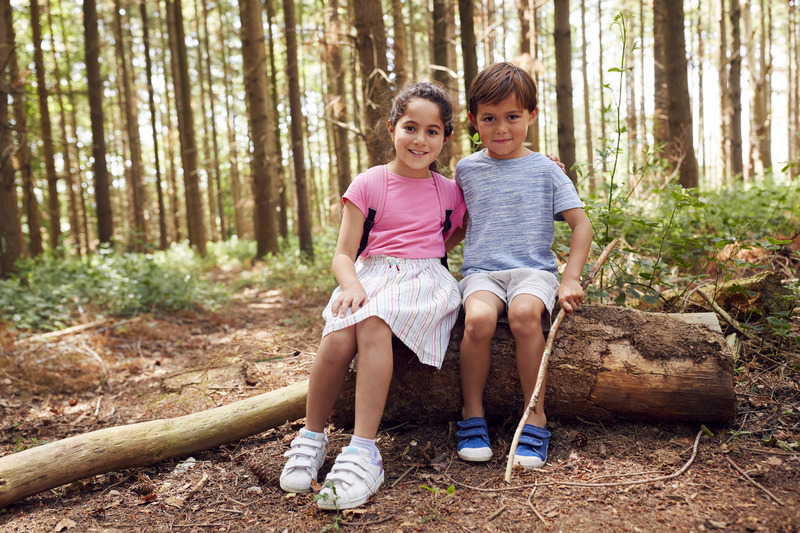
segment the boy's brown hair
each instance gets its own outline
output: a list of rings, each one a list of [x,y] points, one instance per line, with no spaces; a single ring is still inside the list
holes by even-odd
[[[511,95],[515,96],[520,104],[529,112],[533,112],[538,104],[538,92],[535,82],[528,72],[508,62],[499,62],[491,65],[482,70],[473,80],[470,85],[467,96],[468,100],[469,112],[476,116],[478,104],[497,104]]]

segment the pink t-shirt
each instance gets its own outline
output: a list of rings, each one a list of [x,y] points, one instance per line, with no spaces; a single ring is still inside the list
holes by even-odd
[[[444,253],[444,238],[442,234],[443,209],[452,209],[451,222],[451,232],[462,224],[465,210],[463,195],[453,180],[444,179],[436,181],[432,178],[410,178],[389,172],[385,205],[370,233],[368,245],[361,257],[381,255],[414,259],[443,257]],[[366,215],[369,208],[368,201],[370,197],[368,188],[382,182],[378,180],[368,180],[361,173],[350,185],[343,198],[344,202],[350,201]]]

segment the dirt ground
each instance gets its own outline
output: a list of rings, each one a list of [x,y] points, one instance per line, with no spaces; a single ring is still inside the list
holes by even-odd
[[[387,475],[380,491],[361,509],[340,514],[318,510],[311,494],[287,495],[277,485],[285,451],[302,419],[236,442],[151,466],[113,471],[27,497],[0,510],[0,532],[84,532],[173,531],[181,532],[432,531],[735,531],[800,532],[800,453],[782,444],[800,441],[800,373],[772,357],[751,357],[737,375],[738,417],[732,422],[702,430],[699,424],[629,421],[602,424],[591,420],[549,420],[553,435],[547,465],[539,471],[514,470],[511,484],[504,483],[505,457],[517,421],[490,430],[496,458],[486,464],[468,464],[457,459],[453,424],[426,426],[410,424],[381,428],[379,443]],[[226,404],[306,378],[322,327],[320,312],[328,294],[311,294],[291,301],[278,291],[242,293],[227,309],[212,315],[187,314],[107,322],[79,331],[34,342],[0,342],[0,457],[49,442],[108,427],[179,416]],[[320,476],[325,476],[339,447],[348,443],[348,431],[331,427],[331,445]]]

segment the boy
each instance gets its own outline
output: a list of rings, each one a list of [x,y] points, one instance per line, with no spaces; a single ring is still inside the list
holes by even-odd
[[[542,322],[549,330],[549,318],[556,295],[567,314],[576,309],[585,296],[579,279],[590,249],[593,231],[573,184],[554,161],[523,146],[529,128],[537,117],[537,90],[534,81],[527,72],[509,63],[496,63],[481,71],[472,82],[468,93],[469,119],[478,132],[484,149],[461,160],[457,165],[455,179],[463,191],[468,211],[468,220],[460,286],[465,312],[465,326],[460,355],[463,400],[462,421],[458,422],[458,454],[465,461],[488,461],[493,456],[482,401],[490,366],[490,344],[498,320],[505,312],[516,344],[516,357],[526,406],[530,400],[536,383],[545,343]],[[529,469],[545,465],[550,433],[545,429],[546,417],[543,411],[544,394],[540,394],[535,412],[527,419],[513,462]],[[551,249],[554,238],[554,220],[566,220],[572,231],[569,259],[559,286],[555,253]]]

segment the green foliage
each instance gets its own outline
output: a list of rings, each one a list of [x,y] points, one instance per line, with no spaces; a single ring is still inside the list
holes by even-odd
[[[333,501],[335,508],[335,513],[333,517],[333,522],[322,528],[320,533],[324,533],[328,531],[334,531],[338,533],[342,530],[341,526],[344,519],[338,504],[337,490],[333,481],[326,481],[323,486],[330,488],[333,494]],[[313,496],[312,501],[317,502],[321,500],[327,501],[330,496],[328,493],[323,494],[319,492]]]
[[[46,256],[20,262],[17,276],[0,282],[0,320],[19,330],[57,330],[67,326],[85,312],[91,312],[97,315],[130,316],[149,312],[156,313],[184,310],[216,309],[225,302],[226,294],[223,288],[202,279],[203,268],[211,261],[207,258],[202,260],[186,245],[175,245],[167,251],[150,254],[118,254],[106,249],[84,258]],[[224,254],[218,249],[217,258]]]
[[[432,501],[429,513],[421,519],[423,524],[437,520],[441,517],[441,507],[447,498],[451,497],[455,492],[455,486],[451,484],[445,491],[441,491],[441,489],[424,485],[421,485],[422,488],[428,491],[432,494]]]

